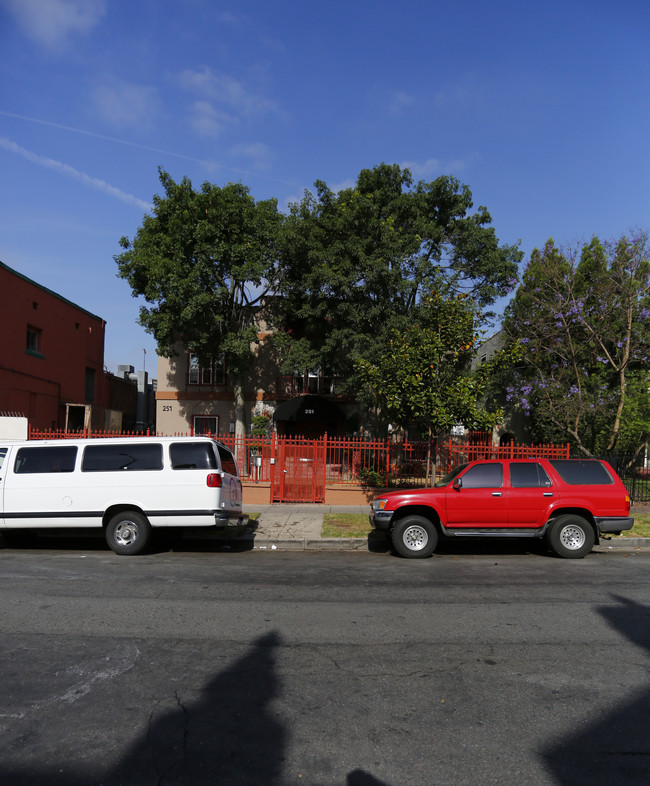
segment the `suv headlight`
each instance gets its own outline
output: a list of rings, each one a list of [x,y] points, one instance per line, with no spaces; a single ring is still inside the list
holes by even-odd
[[[377,499],[373,500],[371,504],[371,508],[373,511],[384,510],[389,500],[385,499]]]

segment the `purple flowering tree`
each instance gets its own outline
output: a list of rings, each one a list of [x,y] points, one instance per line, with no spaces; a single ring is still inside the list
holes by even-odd
[[[511,372],[507,388],[508,406],[530,415],[534,434],[541,439],[569,439],[585,455],[617,451],[635,455],[647,445],[650,437],[650,330],[650,248],[647,233],[637,233],[606,243],[596,239],[575,249],[558,249],[550,239],[542,249],[534,251],[524,273],[522,283],[506,313],[504,331],[509,343],[519,342],[523,349],[521,360]]]

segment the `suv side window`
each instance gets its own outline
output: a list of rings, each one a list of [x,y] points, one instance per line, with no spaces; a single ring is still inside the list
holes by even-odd
[[[553,467],[558,473],[564,482],[571,485],[610,485],[615,482],[605,467],[600,461],[587,459],[581,460],[562,459],[549,461]]]
[[[172,469],[176,470],[195,469],[207,469],[214,470],[218,469],[216,458],[214,451],[211,444],[207,442],[180,442],[170,444],[170,456]]]
[[[68,472],[74,472],[77,450],[77,446],[48,446],[46,447],[25,447],[18,450],[13,471],[17,474],[38,474]]]
[[[499,463],[489,463],[476,465],[470,468],[466,473],[462,475],[462,489],[475,488],[500,488],[503,484],[503,466]]]
[[[512,463],[509,465],[510,471],[511,487],[516,488],[547,487],[551,487],[552,483],[544,469],[539,463]]]

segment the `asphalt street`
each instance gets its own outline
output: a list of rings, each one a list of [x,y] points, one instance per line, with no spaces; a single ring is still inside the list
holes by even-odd
[[[389,554],[354,551],[331,553],[218,549],[191,543],[137,557],[117,557],[94,539],[81,544],[63,540],[29,549],[0,549],[0,784],[227,784],[393,786],[404,784],[630,784],[650,781],[650,740],[646,729],[650,705],[650,554],[645,551],[595,553],[580,561],[561,560],[519,547],[445,552],[423,561],[401,560]]]

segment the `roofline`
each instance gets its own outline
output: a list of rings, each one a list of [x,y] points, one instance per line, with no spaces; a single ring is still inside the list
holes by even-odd
[[[50,295],[51,295],[82,312],[99,321],[106,325],[106,320],[82,307],[70,300],[42,285],[10,267],[1,261],[0,262],[0,267],[6,270]]]

